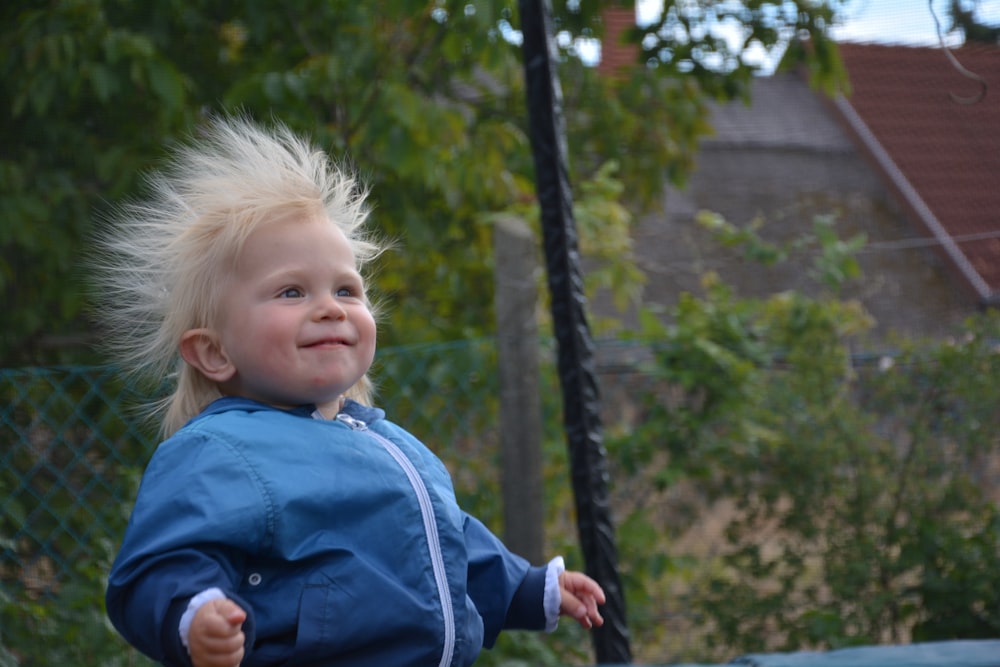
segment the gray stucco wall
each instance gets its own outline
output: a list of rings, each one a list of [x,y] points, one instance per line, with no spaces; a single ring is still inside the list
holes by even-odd
[[[717,133],[703,142],[692,177],[684,190],[668,190],[662,212],[644,216],[635,232],[637,259],[649,278],[644,294],[644,303],[672,306],[681,292],[700,293],[700,277],[707,271],[715,271],[746,296],[760,296],[788,289],[814,293],[807,275],[807,260],[767,269],[715,244],[693,221],[698,210],[711,210],[740,226],[760,217],[765,221],[759,233],[770,241],[788,240],[810,229],[814,215],[837,214],[837,231],[843,238],[864,232],[869,243],[860,257],[865,279],[847,294],[860,299],[878,323],[875,333],[877,340],[894,331],[912,335],[945,336],[976,309],[973,297],[964,292],[931,247],[916,242],[920,235],[889,198],[881,181],[837,124],[829,109],[798,75],[779,75],[756,80],[752,107],[737,103],[714,108],[712,121]]]

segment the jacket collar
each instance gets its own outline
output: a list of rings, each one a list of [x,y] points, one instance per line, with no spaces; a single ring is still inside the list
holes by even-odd
[[[311,418],[315,408],[313,404],[299,406],[289,409],[280,409],[254,400],[241,397],[228,396],[217,399],[211,403],[197,416],[191,420],[193,422],[210,415],[236,410],[247,412],[268,411],[275,411],[293,415]],[[385,411],[379,408],[361,404],[351,399],[346,399],[341,412],[369,425],[385,418]]]

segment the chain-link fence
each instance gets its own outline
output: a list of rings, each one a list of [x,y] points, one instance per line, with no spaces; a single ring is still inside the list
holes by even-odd
[[[95,546],[113,540],[121,531],[134,487],[135,472],[152,448],[152,435],[129,416],[135,394],[117,380],[110,368],[66,367],[68,368],[0,370],[0,394],[3,408],[0,417],[4,443],[0,455],[0,529],[3,536],[1,570],[4,584],[34,597],[45,597],[71,580],[78,564],[92,556]]]
[[[0,370],[0,431],[3,443],[0,452],[0,573],[5,589],[44,599],[71,582],[82,563],[94,558],[105,559],[122,533],[142,469],[156,444],[156,428],[145,419],[143,409],[156,396],[122,380],[112,367],[61,367]],[[390,349],[380,354],[374,373],[379,402],[395,420],[418,434],[446,460],[473,464],[480,489],[494,485],[497,440],[495,354],[491,341]]]
[[[810,585],[841,567],[858,576],[820,585],[818,597],[847,600],[823,625],[830,637],[842,637],[830,624],[866,605],[865,618],[879,619],[889,611],[921,605],[919,615],[897,625],[906,629],[959,617],[984,622],[986,631],[1000,630],[994,572],[1000,571],[1000,423],[999,354],[992,343],[968,340],[902,359],[855,356],[851,365],[809,351],[799,360],[726,355],[714,346],[661,350],[626,341],[598,344],[598,368],[621,565],[636,653],[644,662],[668,664],[727,655],[720,631],[732,632],[728,646],[778,641],[788,633],[742,627],[757,617],[772,622],[775,607],[765,595],[775,561],[726,559],[788,551],[802,571],[788,585]],[[104,581],[122,535],[143,468],[157,442],[155,429],[142,415],[157,391],[126,383],[108,366],[0,370],[0,665],[147,665],[110,628],[103,612]],[[501,530],[499,393],[495,342],[475,341],[381,349],[373,369],[378,405],[437,452],[451,469],[460,503],[495,529]],[[580,566],[558,386],[549,343],[542,352],[541,389],[547,549]],[[815,503],[822,502],[827,537],[848,540],[832,552],[795,550],[812,546]],[[773,534],[774,524],[747,524],[747,501],[785,523],[799,507],[804,525],[787,525],[785,534]],[[584,637],[565,634],[559,655],[565,665],[587,658],[571,654],[588,644]],[[711,501],[705,489],[723,482],[736,485],[722,503]],[[873,568],[897,568],[895,577],[867,576]],[[850,535],[875,535],[869,550]],[[861,636],[882,640],[877,622]],[[741,528],[751,541],[735,542],[732,528]],[[794,629],[798,616],[774,617]],[[805,619],[818,612],[805,603]]]
[[[0,620],[0,667],[4,666],[4,643],[38,633],[38,627],[48,628],[61,642],[67,632],[82,631],[80,617],[71,608],[83,607],[92,624],[107,626],[103,618],[103,582],[122,535],[142,471],[157,442],[156,426],[146,418],[144,410],[157,397],[157,391],[124,381],[114,367],[71,367],[0,369]],[[495,343],[489,340],[392,348],[379,351],[372,374],[378,405],[437,452],[453,472],[459,501],[496,528],[503,512],[500,505],[497,365]],[[561,441],[558,385],[550,364],[543,363],[543,405],[546,439],[558,446]],[[37,617],[29,621],[22,612],[27,608]],[[101,664],[115,662],[108,656]]]

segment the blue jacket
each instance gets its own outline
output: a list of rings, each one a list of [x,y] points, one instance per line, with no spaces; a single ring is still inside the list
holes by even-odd
[[[178,633],[179,620],[193,595],[216,586],[247,611],[245,665],[417,665],[466,666],[506,628],[544,629],[543,593],[545,570],[509,552],[484,525],[458,507],[448,472],[440,460],[411,434],[384,419],[384,411],[349,402],[337,420],[313,420],[310,407],[286,411],[236,397],[219,399],[157,448],[145,472],[123,544],[110,573],[106,602],[109,618],[125,638],[148,656],[167,665],[191,665]]]

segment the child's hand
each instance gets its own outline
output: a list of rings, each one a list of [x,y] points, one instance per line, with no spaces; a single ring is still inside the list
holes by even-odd
[[[241,627],[246,618],[246,612],[230,599],[217,599],[206,602],[197,612],[192,621],[188,637],[190,654],[195,667],[238,667],[244,655],[244,634]]]
[[[599,584],[583,573],[572,571],[564,571],[559,578],[559,583],[561,598],[560,614],[572,617],[578,621],[582,627],[589,629],[595,626],[600,627],[603,623],[603,619],[597,608],[598,604],[605,604],[605,595]]]

